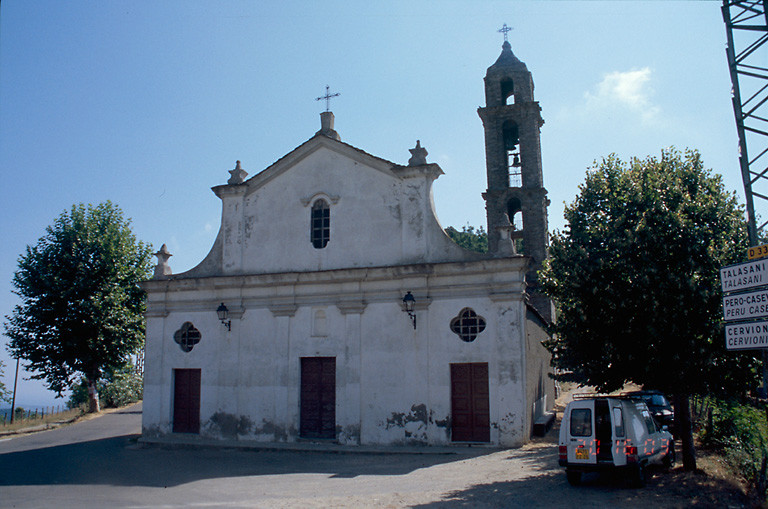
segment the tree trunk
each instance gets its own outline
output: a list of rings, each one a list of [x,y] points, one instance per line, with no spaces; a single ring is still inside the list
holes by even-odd
[[[89,403],[89,413],[97,413],[100,411],[99,398],[95,380],[88,379],[87,382],[88,387]]]
[[[675,394],[674,397],[675,407],[674,407],[676,431],[681,440],[681,450],[683,462],[683,467],[685,471],[693,471],[697,469],[696,461],[695,448],[693,438],[692,423],[690,409],[690,402],[688,394]]]

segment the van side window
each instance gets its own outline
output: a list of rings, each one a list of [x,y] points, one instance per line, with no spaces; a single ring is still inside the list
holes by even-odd
[[[614,407],[613,410],[614,436],[619,437],[624,437],[625,432],[624,429],[622,410],[620,407]]]
[[[652,434],[657,432],[656,426],[654,421],[647,409],[642,410],[642,415],[645,421],[645,424],[649,434]]]
[[[571,436],[582,436],[587,437],[592,435],[592,413],[591,409],[571,409],[570,426],[570,432]]]

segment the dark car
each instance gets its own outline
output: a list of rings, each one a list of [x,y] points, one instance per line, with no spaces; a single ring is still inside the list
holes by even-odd
[[[626,396],[642,399],[645,402],[653,417],[660,426],[667,426],[671,433],[673,431],[674,419],[674,415],[672,407],[666,397],[662,392],[653,390],[643,390],[625,393]]]

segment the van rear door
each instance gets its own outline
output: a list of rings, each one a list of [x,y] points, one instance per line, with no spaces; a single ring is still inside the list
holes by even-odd
[[[612,450],[614,465],[619,466],[627,465],[626,447],[627,433],[624,422],[624,414],[621,403],[617,401],[611,401],[611,413],[613,428],[613,442]]]
[[[594,400],[575,400],[570,403],[568,407],[569,414],[568,419],[568,429],[566,430],[567,462],[573,464],[597,464],[597,453],[595,441],[595,423]]]

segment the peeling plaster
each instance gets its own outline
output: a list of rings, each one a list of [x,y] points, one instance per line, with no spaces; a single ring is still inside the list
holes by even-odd
[[[337,435],[339,443],[354,444],[360,444],[360,425],[350,425],[342,427],[337,427]]]
[[[246,240],[250,240],[252,232],[254,228],[254,224],[257,222],[255,216],[246,216],[244,223],[244,236]]]
[[[288,442],[289,437],[296,436],[295,428],[291,427],[287,428],[283,426],[277,425],[262,418],[262,426],[254,429],[253,434],[256,435],[268,435],[273,437],[276,442]]]
[[[499,430],[503,433],[508,435],[510,439],[517,436],[517,431],[518,429],[516,425],[517,417],[516,413],[508,413],[501,418],[500,422],[496,423],[495,428]]]
[[[408,197],[411,202],[421,201],[422,198],[421,193],[421,185],[412,184],[407,185],[408,192],[406,193]]]
[[[417,405],[413,405],[409,414],[393,412],[390,418],[387,419],[386,429],[397,427],[404,428],[408,423],[417,422],[423,423],[425,426],[428,422],[428,414],[425,404],[421,404]]]
[[[444,419],[440,420],[434,419],[434,412],[430,410],[429,422],[434,424],[437,428],[442,428],[446,435],[446,439],[450,439],[451,427],[451,419],[449,414]]]

